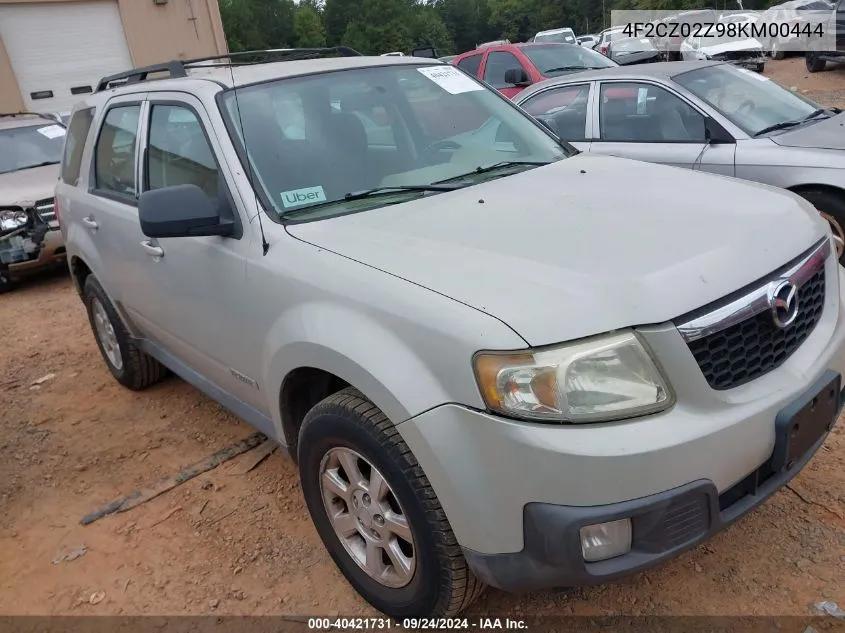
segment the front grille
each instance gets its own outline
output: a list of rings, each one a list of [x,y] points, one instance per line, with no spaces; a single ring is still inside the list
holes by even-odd
[[[740,386],[767,374],[783,364],[810,335],[818,323],[822,314],[826,295],[825,264],[831,246],[826,240],[786,270],[759,283],[743,296],[678,326],[707,382],[715,390],[725,390]],[[798,314],[791,324],[783,328],[777,326],[773,317],[769,293],[774,283],[784,279],[792,280],[797,290]],[[715,314],[721,321],[714,319]]]
[[[47,223],[51,223],[56,221],[55,202],[53,198],[37,201],[35,207],[35,209],[39,216]]]

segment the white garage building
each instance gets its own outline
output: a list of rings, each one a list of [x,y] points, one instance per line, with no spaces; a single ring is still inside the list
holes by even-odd
[[[131,68],[169,60],[224,54],[227,50],[217,0],[0,0],[0,112],[36,111],[43,112],[68,111],[81,96],[92,91],[101,77]]]

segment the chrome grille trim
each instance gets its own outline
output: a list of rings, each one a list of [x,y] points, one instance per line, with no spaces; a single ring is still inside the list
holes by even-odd
[[[831,252],[830,239],[826,237],[818,243],[806,254],[800,257],[797,261],[787,265],[782,271],[774,273],[748,292],[737,298],[704,314],[696,316],[686,321],[676,324],[676,328],[687,343],[695,341],[724,330],[770,309],[769,294],[780,281],[789,280],[797,286],[802,286],[818,271],[823,268]]]

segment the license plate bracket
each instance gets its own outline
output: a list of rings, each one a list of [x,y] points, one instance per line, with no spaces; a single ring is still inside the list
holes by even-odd
[[[772,466],[775,472],[788,469],[798,460],[826,433],[832,428],[837,418],[840,407],[841,375],[829,369],[814,385],[787,407],[778,413],[775,420],[775,446],[772,458]]]

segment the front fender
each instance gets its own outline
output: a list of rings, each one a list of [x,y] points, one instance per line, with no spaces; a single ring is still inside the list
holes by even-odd
[[[469,381],[474,386],[469,354],[456,373],[464,375],[436,375],[428,363],[398,334],[369,316],[348,308],[327,302],[314,302],[298,306],[284,314],[274,325],[268,334],[264,350],[272,350],[264,356],[262,367],[264,385],[281,385],[290,372],[301,367],[311,367],[332,373],[361,391],[396,424],[423,411],[452,400],[457,394],[465,404],[483,407],[477,388],[468,389]],[[281,422],[276,400],[268,403],[277,424]],[[278,397],[278,391],[269,390],[268,398]],[[451,391],[443,383],[454,379]]]

